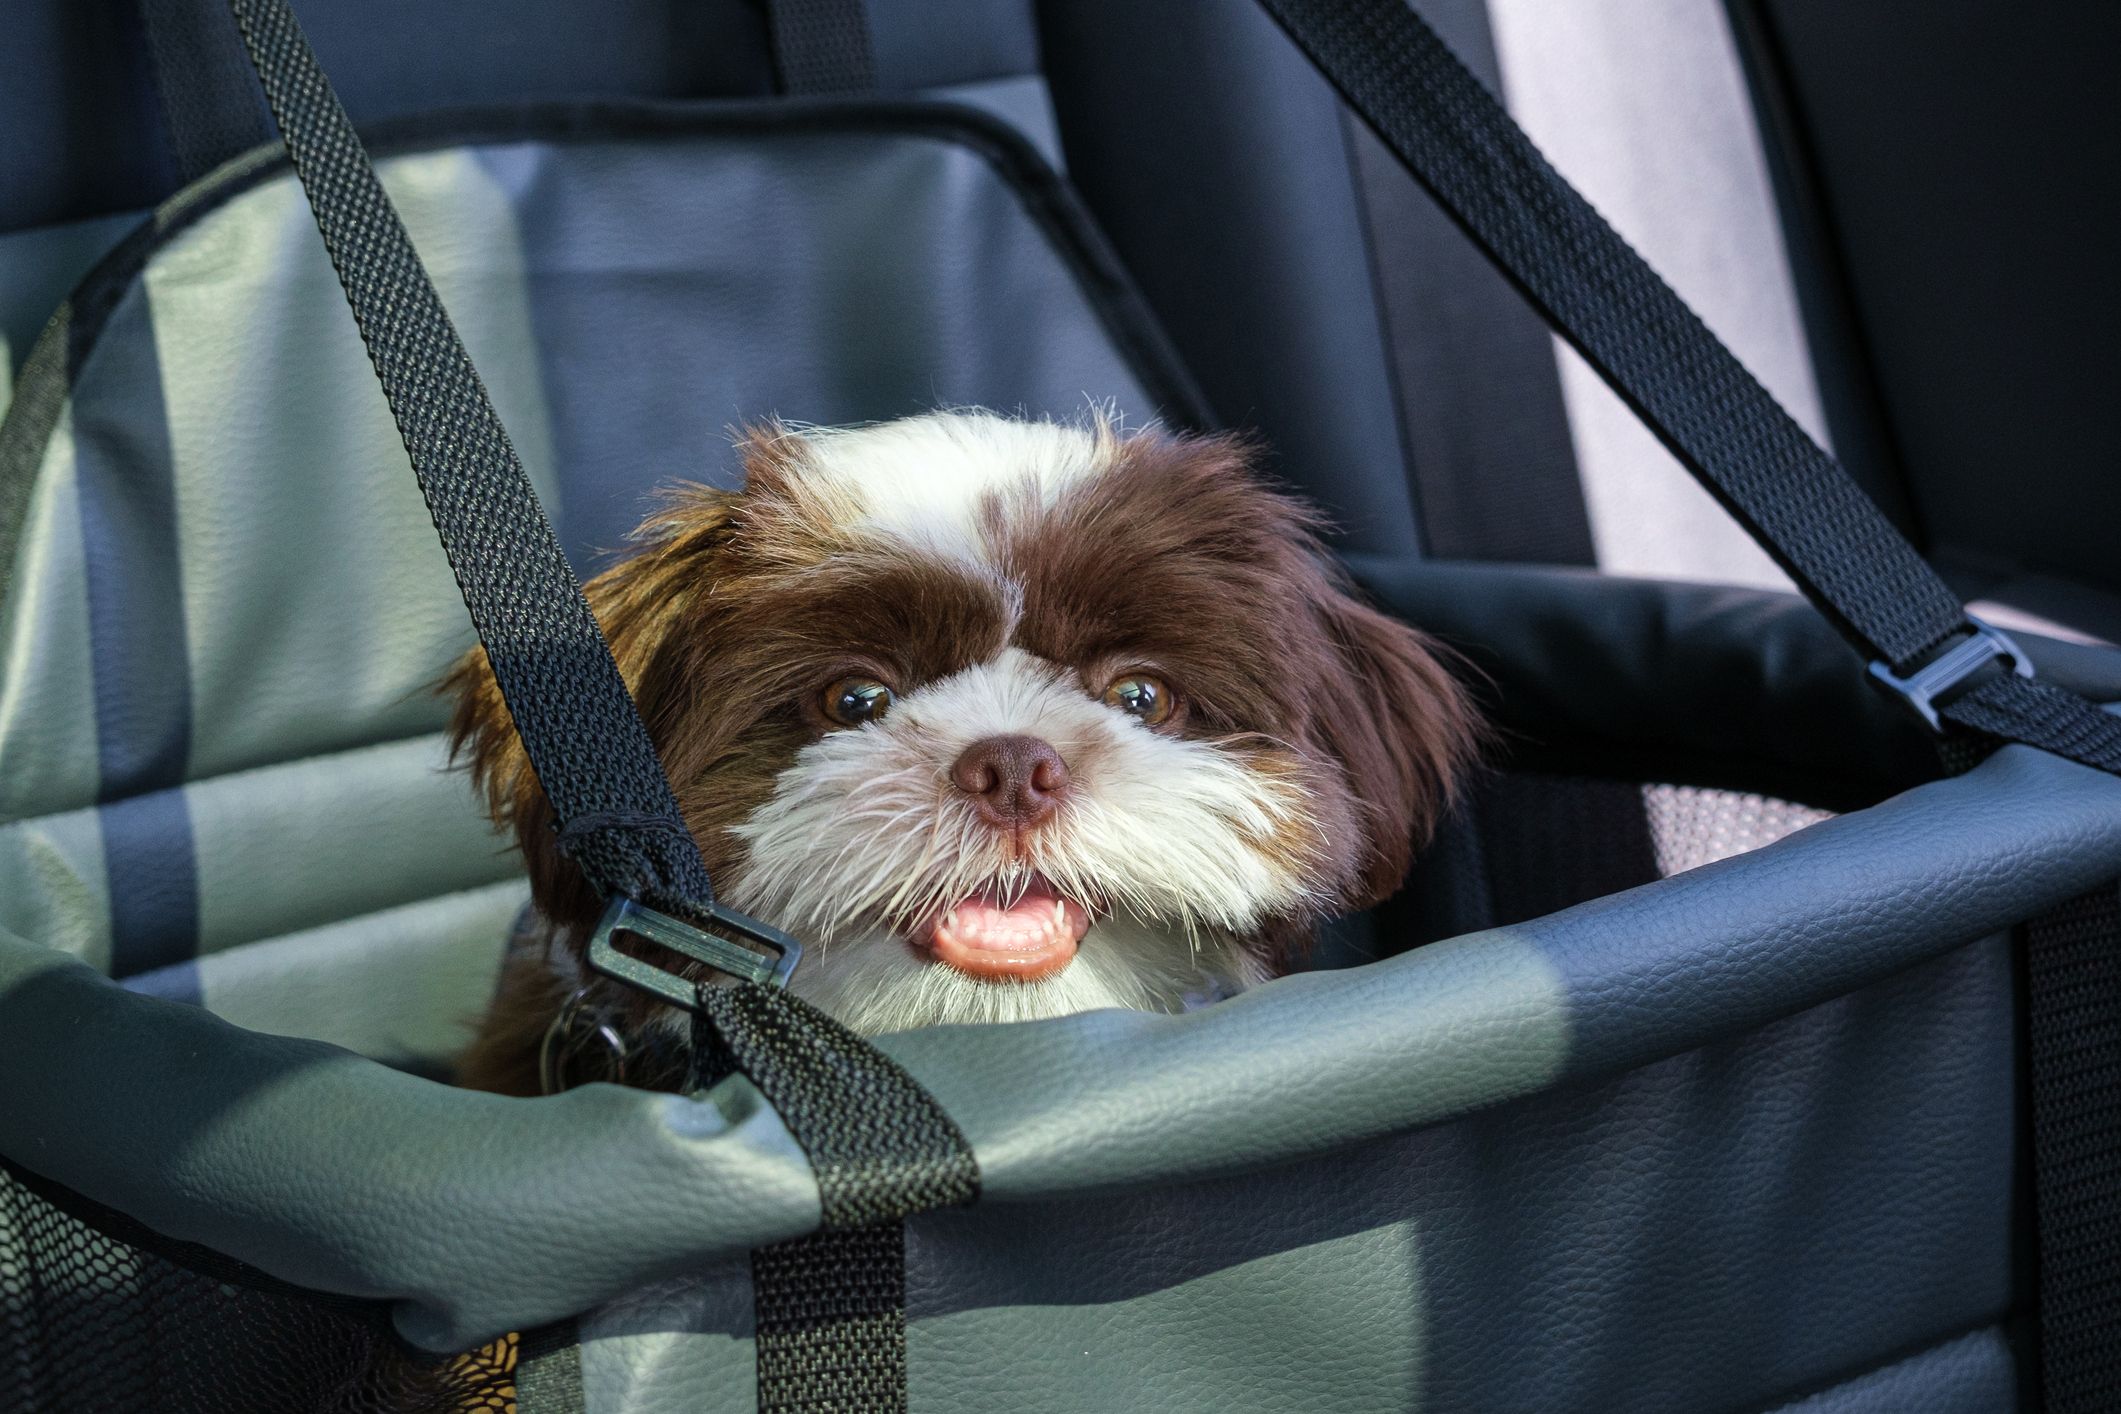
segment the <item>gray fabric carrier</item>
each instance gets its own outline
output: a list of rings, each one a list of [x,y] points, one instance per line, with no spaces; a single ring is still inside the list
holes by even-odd
[[[18,520],[0,523],[8,694],[0,706],[0,928],[61,947],[145,992],[197,1001],[239,1022],[312,1034],[397,1062],[444,1062],[499,962],[492,944],[524,897],[511,854],[477,827],[462,779],[440,770],[444,705],[429,688],[473,637],[299,189],[268,152],[186,193],[89,279],[31,361],[50,363],[47,394],[27,377],[0,444]],[[975,112],[940,105],[884,107],[855,116],[764,105],[692,116],[643,109],[551,112],[475,134],[380,140],[383,173],[579,568],[592,573],[675,480],[733,484],[732,426],[769,417],[836,425],[961,404],[1066,416],[1106,399],[1136,418],[1193,413],[1153,347],[1130,363],[1126,341],[1151,337],[1108,293],[1108,257],[1055,203],[1057,186],[1019,138]]]
[[[908,1223],[910,1405],[921,1410],[2001,1410],[2017,1405],[2017,1324],[2029,1307],[2010,928],[2113,878],[2121,852],[2121,781],[2019,746],[1937,781],[1920,732],[1863,689],[1859,667],[1803,605],[1784,596],[1374,559],[1355,567],[1384,604],[1465,648],[1494,680],[1524,768],[1488,781],[1393,903],[1339,932],[1323,966],[1181,1017],[1114,1012],[881,1038],[970,1138],[983,1178],[980,1204]],[[265,150],[188,188],[92,275],[37,346],[0,438],[0,1156],[178,1241],[201,1244],[300,1288],[387,1303],[402,1337],[436,1353],[578,1317],[582,1393],[593,1414],[755,1407],[748,1252],[817,1226],[817,1185],[781,1119],[741,1077],[695,1099],[598,1085],[530,1102],[436,1084],[489,990],[524,884],[441,756],[435,679],[471,634],[298,188]],[[573,108],[378,135],[381,170],[572,553],[588,572],[671,479],[731,480],[726,425],[765,416],[838,424],[963,403],[1065,416],[1097,399],[1136,421],[1201,417],[1128,284],[1045,164],[993,120],[940,104],[791,103],[692,110]],[[2044,676],[2121,698],[2111,657],[2029,642]],[[0,1393],[25,1387],[0,1320]]]

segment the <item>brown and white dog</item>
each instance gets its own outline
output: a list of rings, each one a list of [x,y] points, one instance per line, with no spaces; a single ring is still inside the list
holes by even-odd
[[[807,943],[791,988],[861,1032],[1042,1017],[1106,1006],[1168,1011],[1252,985],[1287,967],[1326,917],[1392,894],[1449,797],[1479,733],[1466,697],[1425,637],[1354,599],[1321,549],[1314,513],[1256,479],[1238,440],[1120,432],[1102,417],[1071,425],[954,411],[862,428],[748,433],[744,491],[685,488],[639,531],[636,550],[587,588],[722,897]],[[516,954],[461,1076],[479,1088],[534,1092],[537,1042],[582,975],[576,955],[604,904],[553,846],[551,821],[480,650],[453,671],[456,744],[524,854],[550,945]],[[619,1030],[652,1026],[654,1004],[605,983]]]

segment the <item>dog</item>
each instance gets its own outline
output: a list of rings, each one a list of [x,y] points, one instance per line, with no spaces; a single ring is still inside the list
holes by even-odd
[[[586,587],[722,899],[806,943],[790,989],[864,1034],[946,1023],[1007,1022],[1108,1007],[1173,1012],[1256,985],[1298,961],[1323,919],[1390,896],[1447,805],[1481,738],[1475,710],[1435,642],[1361,602],[1326,555],[1316,512],[1265,484],[1243,439],[1124,430],[1099,414],[1068,423],[948,411],[851,429],[754,428],[740,435],[744,489],[680,488],[635,534],[633,551]],[[538,924],[515,949],[459,1077],[476,1088],[537,1094],[539,1049],[562,1006],[590,999],[610,1039],[642,1037],[678,1013],[613,982],[591,982],[579,954],[605,903],[555,847],[552,819],[480,649],[450,672],[454,747],[527,862]]]

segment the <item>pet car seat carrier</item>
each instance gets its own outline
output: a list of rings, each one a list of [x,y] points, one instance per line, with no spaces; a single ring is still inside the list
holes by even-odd
[[[942,399],[1065,411],[1086,389],[1184,422],[1198,415],[1124,280],[1053,174],[1003,130],[945,106],[827,99],[707,110],[543,113],[378,137],[379,186],[281,0],[232,0],[296,167],[254,151],[186,190],[88,280],[37,347],[0,433],[4,938],[0,938],[0,1395],[26,1409],[1276,1408],[2009,1409],[2034,1315],[2051,1408],[2100,1408],[2111,1392],[2113,1140],[2095,1109],[2113,1062],[2121,728],[2089,702],[2121,696],[2116,654],[2002,636],[1978,625],[1394,0],[1269,6],[1422,181],[1801,582],[1903,708],[1874,693],[1827,626],[1784,597],[1370,558],[1357,566],[1381,600],[1463,645],[1492,676],[1504,726],[1542,742],[1541,771],[1500,776],[1369,931],[1375,962],[1292,977],[1184,1017],[1102,1014],[856,1040],[763,982],[699,991],[701,1090],[683,1098],[597,1085],[531,1102],[455,1091],[428,1079],[489,980],[522,886],[435,753],[436,707],[417,691],[468,641],[397,460],[397,426],[578,860],[612,892],[726,934],[623,694],[564,558],[610,541],[624,501],[745,412],[845,421]],[[859,7],[776,6],[788,74],[860,74]],[[2037,1302],[2013,1182],[2025,1150],[2012,926],[2039,916],[2025,950],[2040,1234]],[[377,401],[301,206],[300,178],[390,399]]]

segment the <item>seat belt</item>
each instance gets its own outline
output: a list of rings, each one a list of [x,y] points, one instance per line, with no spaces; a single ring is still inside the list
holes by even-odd
[[[2089,702],[2036,680],[2010,640],[1974,620],[1838,466],[1814,445],[1662,282],[1547,165],[1503,111],[1400,0],[1261,0],[1407,167],[1863,653],[1876,677],[1940,730],[1944,721],[1991,739],[2027,742],[2108,771],[2121,772],[2121,725]],[[353,132],[282,0],[229,0],[364,337],[510,709],[575,860],[606,893],[772,946],[779,934],[718,906],[642,724],[484,392]],[[977,1196],[977,1172],[963,1139],[927,1094],[876,1049],[776,988],[755,981],[695,991],[702,1055],[742,1070],[768,1095],[818,1170],[828,1238],[873,1227],[874,1235],[760,1254],[754,1281],[781,1283],[800,1322],[804,1293],[839,1294],[872,1277],[889,1283],[877,1300],[826,1310],[821,1327],[805,1323],[785,1382],[761,1380],[761,1408],[795,1408],[816,1396],[859,1409],[904,1408],[903,1235],[891,1227],[908,1213]],[[890,1097],[882,1132],[846,1122],[845,1096],[857,1089]],[[2094,1301],[2090,1329],[2110,1330]]]
[[[1260,0],[1358,114],[1559,334],[1570,343],[1871,664],[1872,674],[1924,716],[2005,741],[2024,742],[2121,775],[2121,721],[2088,701],[2030,676],[2030,666],[2001,633],[1970,619],[1957,598],[1847,473],[1808,436],[1649,266],[1548,163],[1508,114],[1403,0]]]
[[[819,1234],[754,1254],[761,1410],[828,1407],[871,1414],[906,1408],[903,1217],[975,1199],[980,1185],[970,1145],[933,1098],[881,1050],[781,988],[799,953],[793,940],[718,903],[655,750],[581,589],[478,376],[362,146],[285,0],[227,0],[382,387],[460,589],[528,758],[555,814],[561,847],[612,905],[589,947],[591,964],[694,1012],[696,1075],[703,1083],[740,1070],[772,1104],[816,1171],[823,1221]],[[743,979],[731,986],[684,982],[616,948],[622,934],[643,936]],[[572,1397],[566,1362],[539,1362],[536,1389],[548,1403]]]
[[[1550,165],[1494,98],[1404,0],[1259,0],[1354,110],[1499,269],[1786,572],[1870,664],[1870,673],[1938,731],[1948,765],[1962,769],[2001,742],[2021,742],[2121,775],[2121,721],[2092,702],[2032,677],[2030,665],[2004,635],[1974,619],[1844,470],[1801,429],[1666,284]],[[2109,886],[2027,926],[2043,1379],[2048,1409],[2058,1414],[2121,1408],[2121,900]]]

